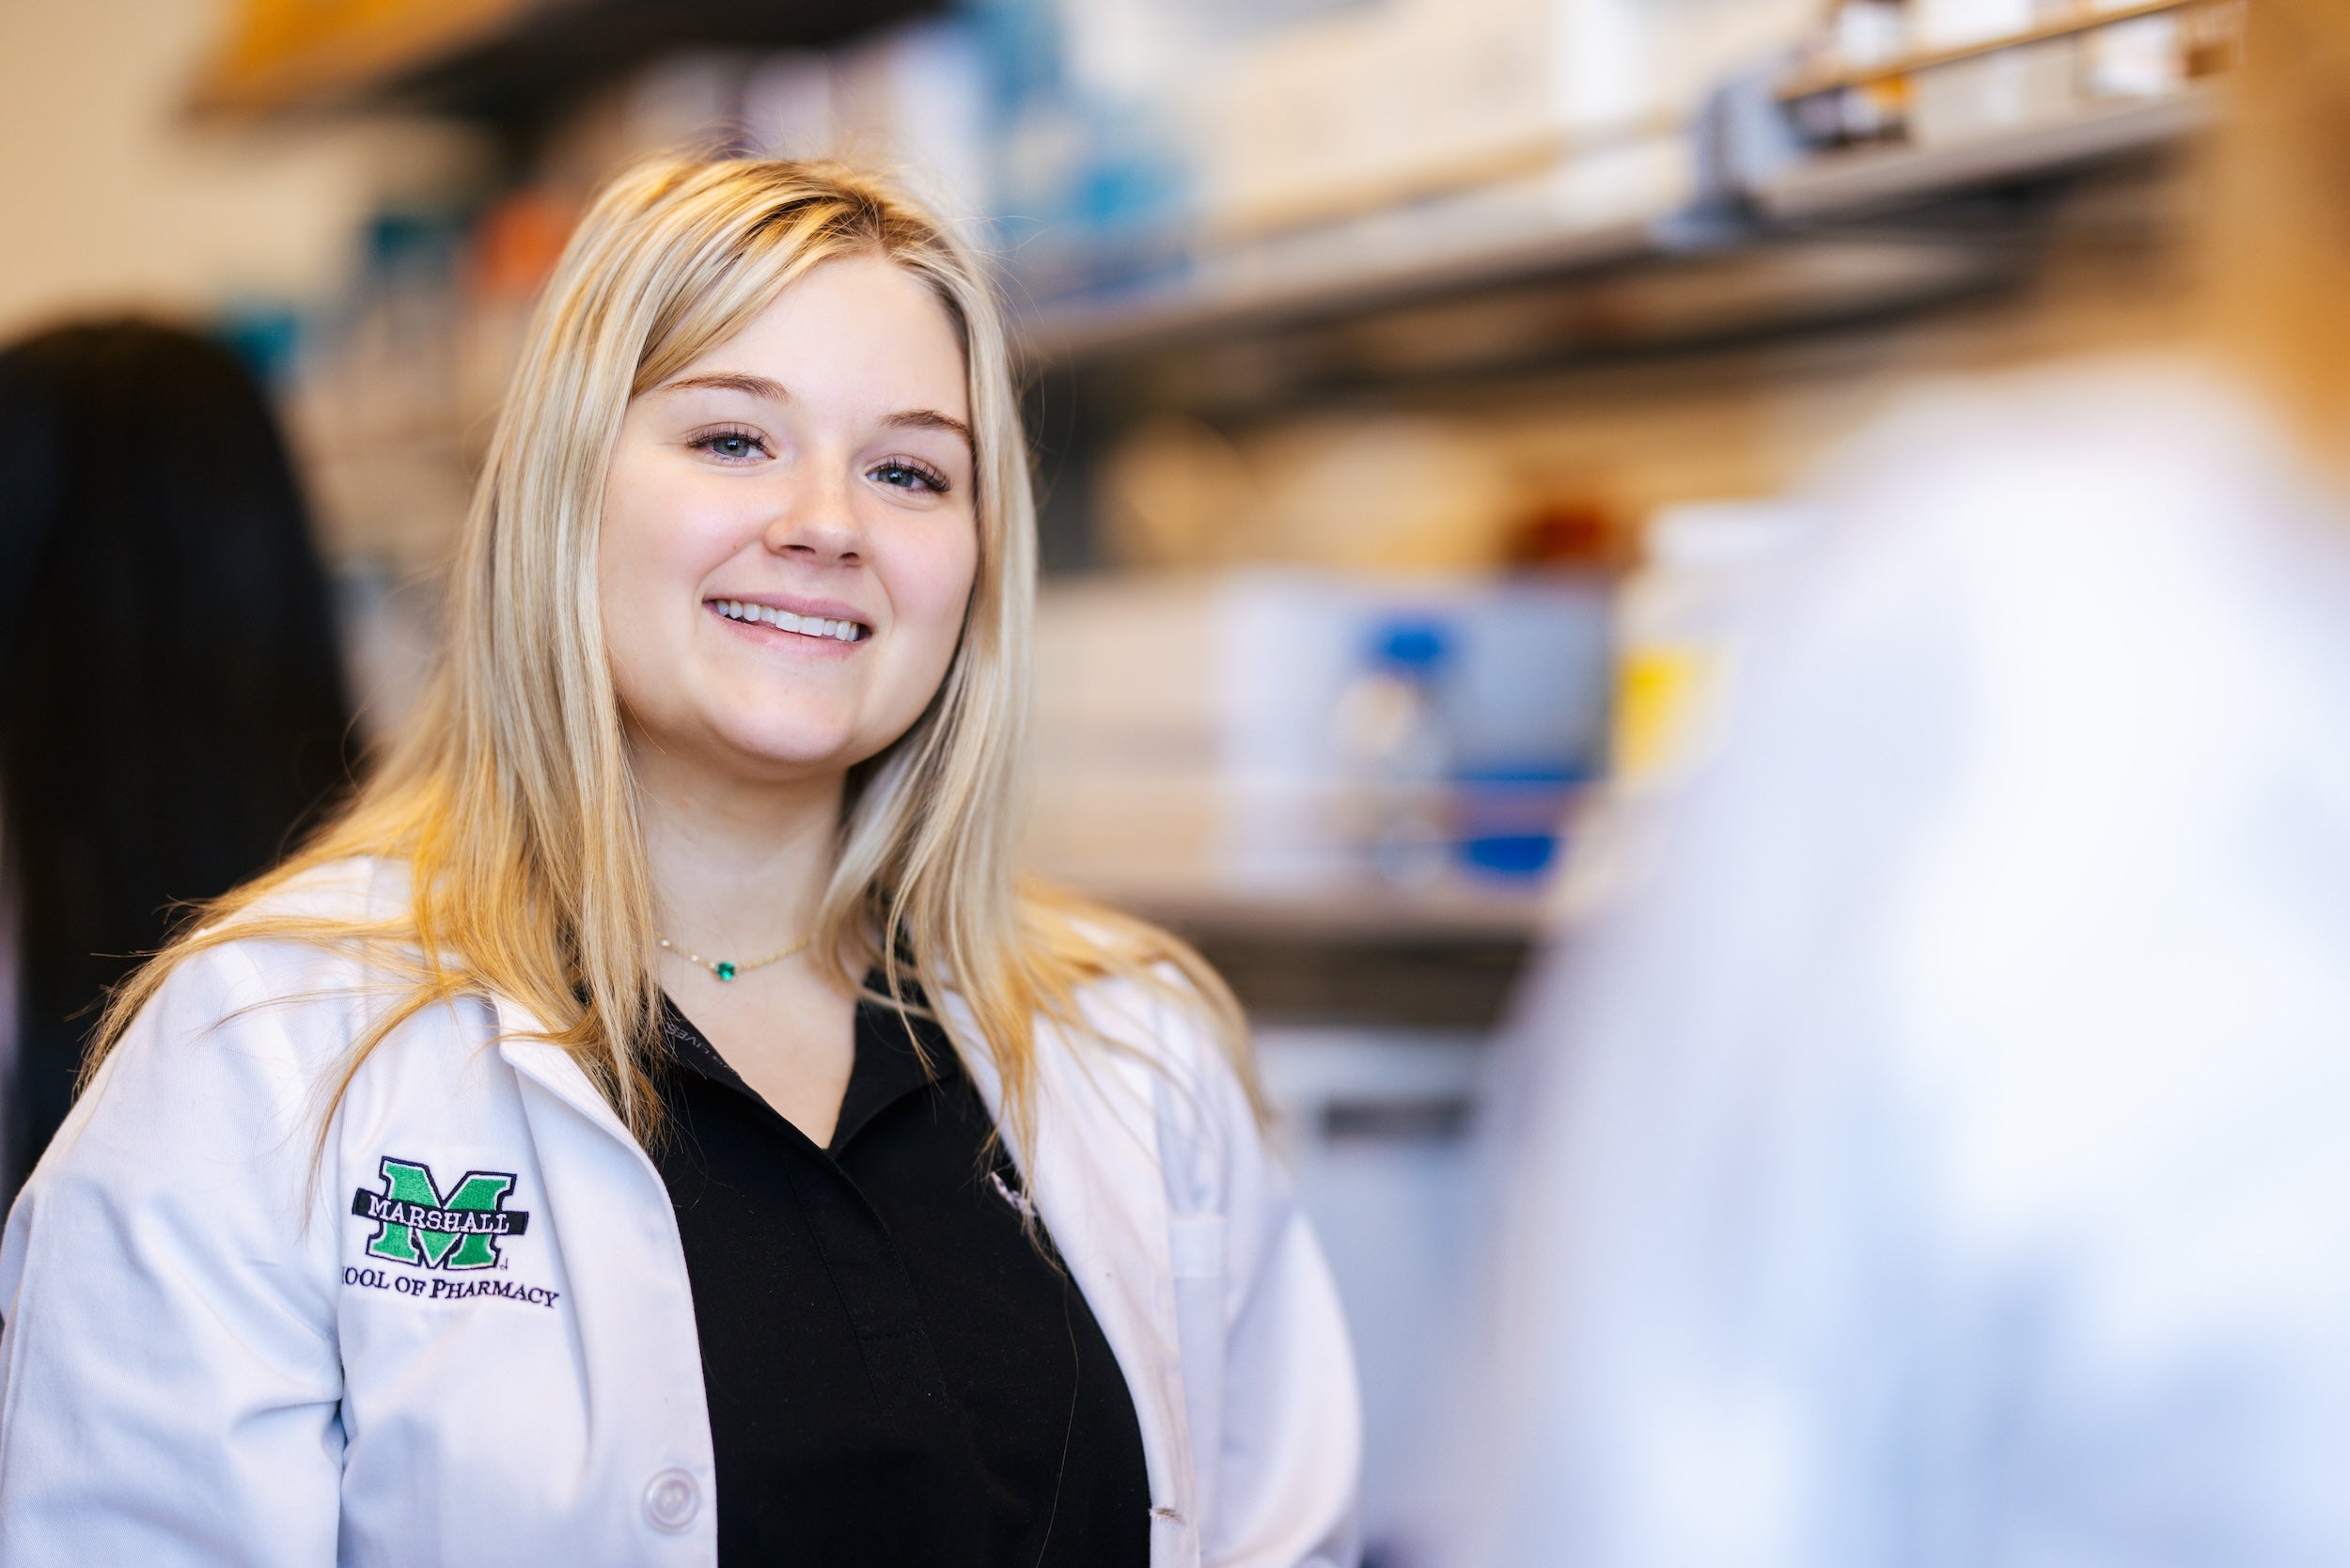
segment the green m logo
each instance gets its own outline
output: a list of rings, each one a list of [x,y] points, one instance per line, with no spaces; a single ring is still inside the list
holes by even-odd
[[[417,1267],[454,1270],[484,1269],[499,1265],[498,1240],[525,1232],[529,1214],[500,1207],[517,1182],[511,1173],[467,1171],[448,1193],[442,1193],[426,1164],[385,1156],[379,1163],[384,1190],[357,1189],[352,1201],[352,1215],[376,1222],[379,1228],[364,1248],[368,1256]]]

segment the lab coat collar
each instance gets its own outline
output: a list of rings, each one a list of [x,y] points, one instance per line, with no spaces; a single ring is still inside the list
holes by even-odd
[[[1156,1159],[1155,1101],[1148,1064],[1128,1054],[1104,1050],[1081,1053],[1058,1025],[1040,1019],[1036,1028],[1035,1149],[1023,1149],[1002,1121],[1003,1082],[995,1063],[982,1051],[965,1064],[1059,1254],[1080,1288],[1138,1400],[1155,1408],[1161,1419],[1140,1422],[1152,1495],[1152,1563],[1190,1568],[1201,1560],[1195,1502],[1198,1494],[1173,1290],[1167,1192]],[[942,1003],[965,1039],[982,1038],[965,1003],[951,994]]]

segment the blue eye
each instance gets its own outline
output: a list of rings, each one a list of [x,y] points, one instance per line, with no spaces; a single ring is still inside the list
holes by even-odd
[[[934,494],[945,494],[950,486],[945,476],[929,467],[902,460],[889,460],[870,472],[869,476],[884,485],[904,489],[926,489]]]
[[[762,438],[754,432],[742,430],[724,430],[697,435],[690,444],[697,448],[707,451],[722,461],[739,463],[765,454],[767,448]]]

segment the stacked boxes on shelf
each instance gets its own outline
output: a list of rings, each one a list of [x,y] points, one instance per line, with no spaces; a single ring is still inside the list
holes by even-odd
[[[1684,206],[1695,187],[1686,127],[1702,97],[1724,73],[1794,41],[1816,18],[1816,0],[1697,0],[1666,8],[1635,0],[1501,0],[1469,8],[1437,0],[1392,0],[1305,21],[1251,41],[1197,96],[1203,144],[1201,206],[1212,235],[1248,235],[1359,213],[1424,196],[1509,180],[1538,181],[1566,219],[1594,226],[1664,214]]]
[[[1050,218],[1050,229],[1089,242],[1022,249],[1027,296],[1041,306],[1250,291],[1269,277],[1356,272],[1383,258],[1445,254],[1653,221],[1684,210],[1699,189],[1690,124],[1722,75],[1790,48],[1817,17],[1817,0],[1485,0],[1473,7],[1434,0],[1345,4],[1303,0],[1255,8],[1131,0],[1070,18],[1068,43],[1007,115],[1008,210]]]

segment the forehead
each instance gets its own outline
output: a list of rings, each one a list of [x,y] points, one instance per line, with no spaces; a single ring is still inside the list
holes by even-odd
[[[707,348],[680,372],[681,377],[728,371],[777,380],[798,399],[821,398],[887,413],[920,407],[968,420],[966,364],[955,321],[935,289],[919,274],[880,256],[859,255],[825,260],[783,289],[735,334]]]

